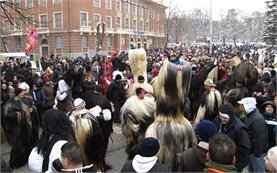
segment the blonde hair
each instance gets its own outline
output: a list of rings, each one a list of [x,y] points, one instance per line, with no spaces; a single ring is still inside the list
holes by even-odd
[[[92,72],[88,72],[86,75],[85,79],[84,80],[84,81],[88,81],[89,82],[93,81],[94,77],[93,73]]]

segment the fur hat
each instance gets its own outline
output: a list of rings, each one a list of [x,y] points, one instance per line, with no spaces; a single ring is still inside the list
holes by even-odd
[[[159,144],[158,140],[152,137],[147,137],[149,138],[145,138],[141,143],[141,151],[140,155],[144,157],[151,157],[155,156],[158,152],[160,148],[160,144]]]
[[[274,147],[273,147],[269,150],[267,155],[268,159],[275,170],[276,172],[277,170],[277,146],[276,146]]]
[[[74,103],[74,108],[77,109],[81,108],[85,103],[85,101],[83,99],[79,98],[78,98],[74,100],[73,105]]]
[[[212,79],[206,79],[204,83],[205,86],[215,87],[217,85],[214,84]]]
[[[196,125],[195,129],[196,135],[198,135],[201,139],[202,140],[206,142],[208,142],[210,138],[217,134],[217,128],[215,124],[208,120],[203,120],[198,124]]]

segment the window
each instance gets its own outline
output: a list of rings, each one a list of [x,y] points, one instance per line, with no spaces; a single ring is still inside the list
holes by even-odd
[[[149,31],[149,23],[147,22],[145,22],[145,31]]]
[[[100,4],[100,0],[93,0],[93,3],[94,7],[100,7],[101,3]]]
[[[156,20],[159,20],[159,13],[156,13]]]
[[[121,28],[121,18],[120,17],[116,17],[116,26],[117,28]]]
[[[111,10],[111,0],[105,0],[105,8]]]
[[[106,47],[110,47],[111,45],[111,39],[112,38],[108,37],[106,39]]]
[[[134,5],[132,5],[132,11],[133,15],[137,15],[136,10],[136,6]]]
[[[128,29],[129,27],[129,18],[125,18],[125,28]]]
[[[40,15],[40,27],[44,28],[42,27],[48,27],[48,19],[47,14],[42,14],[44,15]]]
[[[149,19],[149,12],[148,8],[145,12],[146,14],[146,18]]]
[[[97,27],[97,23],[100,23],[101,21],[101,16],[99,14],[95,14],[94,17],[94,26]]]
[[[106,28],[112,28],[111,23],[111,17],[110,16],[106,16],[105,20],[106,26]]]
[[[120,12],[121,10],[121,2],[118,0],[117,0],[115,4],[115,6],[116,12]]]
[[[165,27],[161,26],[161,33],[164,33],[164,28]]]
[[[154,30],[154,26],[155,25],[151,24],[150,32],[153,32]]]
[[[150,15],[151,19],[154,19],[154,12],[152,10]]]
[[[14,24],[14,30],[20,30],[21,28],[21,19],[17,18],[19,19],[15,19]]]
[[[159,33],[159,25],[156,25],[156,32]]]
[[[33,6],[33,0],[26,0],[26,8],[32,8]]]
[[[82,47],[88,47],[88,38],[85,36],[83,36],[81,41]]]
[[[141,18],[145,17],[143,16],[144,12],[143,14],[143,8],[139,8],[139,17]]]
[[[143,21],[140,21],[139,24],[139,30],[143,30]]]
[[[4,29],[5,33],[11,32],[10,31],[10,24],[9,20],[5,20],[4,23]]]
[[[26,18],[26,27],[29,28],[34,25],[34,17],[30,16]]]
[[[39,6],[46,6],[47,5],[46,0],[39,0]]]
[[[14,4],[15,8],[20,8],[20,0],[14,0]]]
[[[60,4],[62,0],[54,0],[54,4]]]
[[[55,28],[61,28],[62,26],[62,13],[60,12],[58,13],[54,13],[55,20],[53,21],[55,22],[54,25]]]
[[[16,43],[16,47],[17,49],[21,49],[22,47],[22,43],[21,45],[22,41],[21,43],[21,37],[19,36],[17,36]]]
[[[56,37],[56,48],[62,48],[62,38],[63,37],[60,36]]]
[[[128,14],[129,10],[129,5],[130,4],[126,3],[124,5],[124,13],[127,14]]]
[[[87,26],[88,24],[88,13],[84,12],[81,12],[80,14],[80,18],[81,26]]]
[[[133,30],[136,30],[136,26],[137,24],[136,20],[133,20],[132,22],[132,26]]]

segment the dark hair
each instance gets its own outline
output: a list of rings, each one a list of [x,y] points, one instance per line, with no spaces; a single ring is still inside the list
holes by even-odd
[[[38,149],[38,153],[43,154],[41,155],[45,156],[47,151],[47,146],[49,145],[50,141],[49,142],[50,139],[61,140],[72,140],[74,139],[74,135],[70,120],[69,119],[65,114],[65,113],[57,109],[50,109],[46,111],[45,112],[42,119],[42,133],[39,140],[37,145]]]
[[[209,149],[210,159],[215,162],[222,164],[232,164],[233,159],[235,155],[236,149],[235,143],[234,143],[232,139],[227,136],[226,134],[220,133],[211,138],[209,142]]]
[[[77,142],[71,141],[66,143],[61,147],[61,156],[68,159],[73,166],[74,164],[74,166],[79,164],[83,164],[83,154],[82,150],[80,146]]]

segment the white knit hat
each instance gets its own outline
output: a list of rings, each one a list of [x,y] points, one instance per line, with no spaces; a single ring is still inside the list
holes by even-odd
[[[26,82],[23,82],[19,84],[18,88],[19,88],[26,91],[27,92],[29,92],[30,87],[29,86]]]
[[[74,103],[74,108],[77,109],[81,108],[85,103],[85,101],[83,99],[79,98],[78,98],[74,100],[73,105]]]
[[[277,146],[273,147],[269,150],[267,155],[268,159],[272,165],[276,172],[277,170]]]

